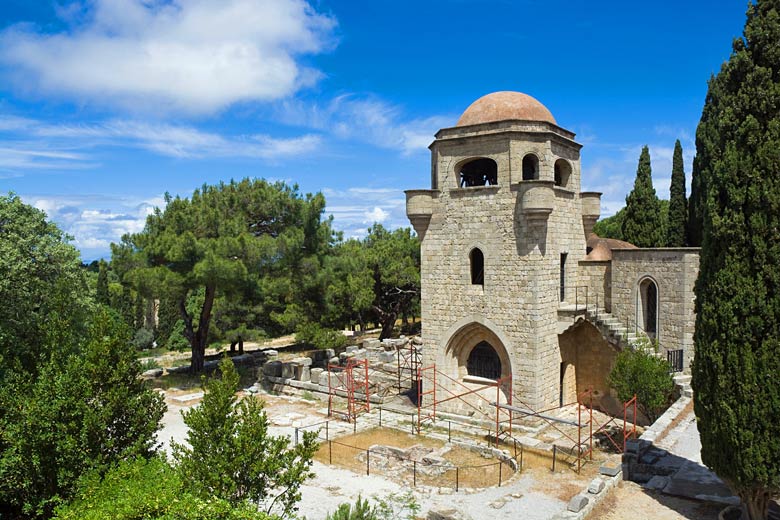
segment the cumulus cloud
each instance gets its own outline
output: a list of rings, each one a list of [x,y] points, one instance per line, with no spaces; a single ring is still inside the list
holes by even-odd
[[[287,124],[300,125],[331,132],[339,138],[362,141],[383,148],[398,150],[407,155],[426,149],[434,139],[434,133],[443,127],[451,126],[456,118],[452,116],[434,116],[423,118],[407,118],[400,107],[373,96],[361,96],[354,94],[346,94],[336,97],[324,104],[308,103],[298,100],[290,100],[283,102],[277,116]]]
[[[344,233],[346,238],[359,238],[365,236],[369,226],[375,223],[380,223],[390,228],[409,226],[409,222],[405,213],[405,198],[400,190],[393,188],[359,187],[353,187],[346,190],[337,190],[326,188],[322,190],[327,200],[326,213],[333,215],[336,228]]]
[[[72,243],[82,251],[82,256],[88,260],[100,257],[107,257],[110,253],[109,247],[111,242],[119,242],[123,234],[140,232],[144,227],[147,216],[153,212],[155,207],[165,207],[164,199],[160,196],[144,199],[100,195],[62,196],[34,195],[22,195],[23,200],[46,213],[49,219],[57,223],[61,229],[74,238]]]
[[[48,33],[29,24],[17,24],[0,33],[0,59],[21,89],[33,85],[45,93],[59,94],[85,102],[113,103],[128,108],[165,109],[190,113],[213,113],[241,101],[265,101],[281,99],[315,83],[323,73],[302,64],[301,57],[322,52],[333,45],[334,18],[317,12],[305,0],[83,0],[73,3],[63,16],[70,27],[60,33]]]

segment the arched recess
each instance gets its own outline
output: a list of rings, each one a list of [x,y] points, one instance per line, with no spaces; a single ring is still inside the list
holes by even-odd
[[[554,164],[554,182],[556,186],[564,187],[568,187],[569,182],[572,170],[571,164],[567,160],[563,159],[558,159]]]
[[[471,284],[484,286],[484,256],[482,252],[479,248],[474,248],[469,252],[470,272]]]
[[[533,153],[529,153],[524,156],[522,162],[522,180],[539,180],[539,160],[537,156]]]
[[[658,286],[655,280],[649,276],[643,278],[638,282],[637,293],[637,322],[650,339],[658,339],[659,323],[659,295]]]
[[[471,159],[461,164],[457,169],[459,176],[460,187],[469,187],[491,185],[498,185],[498,168],[497,164],[494,160],[487,158]]]
[[[560,355],[559,402],[563,405],[578,401],[579,396],[588,389],[593,389],[594,404],[603,410],[611,412],[622,409],[616,399],[610,396],[610,391],[607,378],[614,364],[618,351],[607,341],[599,330],[588,321],[582,320],[577,323],[558,336]]]
[[[491,375],[498,375],[502,381],[502,390],[505,399],[508,395],[511,387],[510,382],[513,374],[511,361],[507,349],[508,341],[503,333],[493,324],[479,316],[470,316],[460,320],[443,335],[444,341],[442,346],[444,354],[441,365],[437,365],[438,369],[443,371],[447,376],[460,381],[467,381],[472,378],[493,379],[499,379],[477,374],[469,374],[469,360],[489,363],[490,358],[497,358],[500,368],[497,374],[494,370]],[[492,390],[492,399],[495,400],[495,390]],[[452,390],[462,392],[462,388]],[[488,351],[488,346],[492,351]]]

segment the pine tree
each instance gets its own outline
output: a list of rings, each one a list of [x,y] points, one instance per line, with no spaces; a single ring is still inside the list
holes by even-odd
[[[777,1],[759,1],[749,6],[743,39],[735,39],[732,55],[709,85],[709,91],[697,133],[697,169],[703,222],[700,273],[696,285],[696,355],[693,367],[694,404],[702,445],[702,460],[739,494],[751,519],[766,518],[769,497],[780,494],[780,289],[780,269],[776,268],[780,252],[780,8]]]
[[[106,262],[101,259],[99,263],[99,267],[96,292],[96,299],[98,303],[105,305],[110,305],[110,297],[108,283],[108,267]]]
[[[622,224],[622,231],[623,239],[639,247],[657,247],[662,244],[663,239],[659,201],[652,183],[650,156],[648,147],[644,146],[640,155],[634,187],[626,199],[625,215]]]
[[[683,161],[683,156],[681,144],[678,138],[675,144],[673,156],[668,219],[667,225],[666,242],[667,247],[683,247],[686,243],[686,229],[688,217],[684,168]]]

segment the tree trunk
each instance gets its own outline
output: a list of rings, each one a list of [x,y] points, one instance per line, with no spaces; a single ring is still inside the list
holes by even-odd
[[[767,491],[763,489],[748,489],[739,493],[742,500],[744,509],[743,518],[747,518],[750,520],[766,520],[768,517],[769,495]]]
[[[236,343],[238,343],[234,340],[235,341],[231,341],[230,346],[230,353],[234,353],[235,351]]]
[[[397,319],[397,313],[391,312],[382,316],[381,323],[382,321],[382,328],[379,339],[382,340],[391,337],[393,332],[394,326]]]
[[[244,352],[244,346],[243,339],[240,335],[238,338],[238,344],[239,354],[243,354]]]
[[[194,375],[202,372],[204,367],[205,349],[207,341],[211,315],[216,292],[216,287],[213,285],[207,285],[205,289],[205,296],[198,323],[198,330],[193,332],[192,325],[192,318],[185,322],[185,336],[191,341],[192,353],[190,371]]]

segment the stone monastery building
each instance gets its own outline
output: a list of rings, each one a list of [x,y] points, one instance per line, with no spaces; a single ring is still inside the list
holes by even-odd
[[[575,134],[559,126],[550,111],[533,97],[517,92],[498,92],[483,96],[466,109],[454,127],[440,130],[431,146],[431,189],[407,190],[407,214],[421,241],[421,265],[423,367],[433,366],[441,373],[436,384],[455,393],[469,389],[491,393],[495,402],[497,380],[505,401],[512,394],[514,403],[537,411],[576,401],[580,392],[591,387],[596,404],[608,411],[622,411],[622,405],[610,393],[606,380],[619,350],[647,340],[657,341],[659,356],[668,356],[678,370],[687,370],[693,355],[694,305],[693,289],[699,266],[698,248],[641,249],[625,242],[600,238],[590,233],[600,214],[600,193],[581,191],[580,144],[575,141]]]

